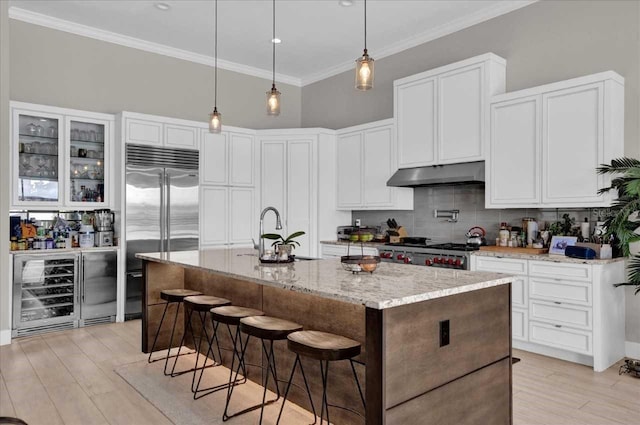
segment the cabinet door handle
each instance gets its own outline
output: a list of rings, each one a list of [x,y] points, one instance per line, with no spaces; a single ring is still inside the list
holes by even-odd
[[[554,327],[559,328],[563,327],[560,325],[554,325]]]
[[[556,304],[560,305],[563,303],[556,301],[553,302]]]

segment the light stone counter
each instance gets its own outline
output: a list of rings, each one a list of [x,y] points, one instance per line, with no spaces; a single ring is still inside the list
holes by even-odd
[[[472,255],[501,258],[507,258],[531,260],[545,261],[563,263],[586,264],[608,264],[626,260],[626,257],[622,257],[609,259],[594,259],[590,260],[573,258],[562,255],[540,254],[532,254],[507,252],[485,251],[480,250],[472,252]]]
[[[273,265],[260,265],[253,249],[217,249],[209,250],[138,254],[139,259],[208,271],[233,278],[337,300],[381,310],[387,308],[409,304],[506,284],[514,280],[511,276],[499,273],[475,272],[401,265],[389,263],[380,263],[374,273],[353,274],[344,270],[339,259],[331,259],[308,261],[297,261],[291,264]]]

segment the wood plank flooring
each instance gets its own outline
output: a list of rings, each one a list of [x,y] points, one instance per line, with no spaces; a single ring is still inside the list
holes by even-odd
[[[114,372],[114,367],[146,359],[139,349],[141,321],[130,322],[102,325],[18,339],[13,344],[0,347],[0,416],[18,416],[32,425],[45,424],[120,424],[125,425],[172,424],[165,416]],[[526,352],[515,351],[514,355],[523,360],[513,366],[514,425],[578,425],[637,424],[640,416],[640,379],[618,374],[618,364],[599,374],[587,367]]]

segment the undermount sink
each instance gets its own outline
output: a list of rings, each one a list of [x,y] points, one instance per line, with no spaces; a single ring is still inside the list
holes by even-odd
[[[294,255],[295,259],[295,261],[304,261],[321,260],[321,258],[310,257],[306,256],[300,256]],[[236,255],[240,256],[248,256],[257,257],[257,253],[243,253],[239,254]]]

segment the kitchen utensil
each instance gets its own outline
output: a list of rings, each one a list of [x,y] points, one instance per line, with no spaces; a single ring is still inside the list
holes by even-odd
[[[393,227],[393,228],[397,229],[399,227],[396,220],[393,217],[391,220]]]
[[[475,227],[470,228],[466,234],[467,240],[467,245],[474,246],[481,246],[486,245],[486,238],[485,240],[486,233],[485,229],[476,225]]]

